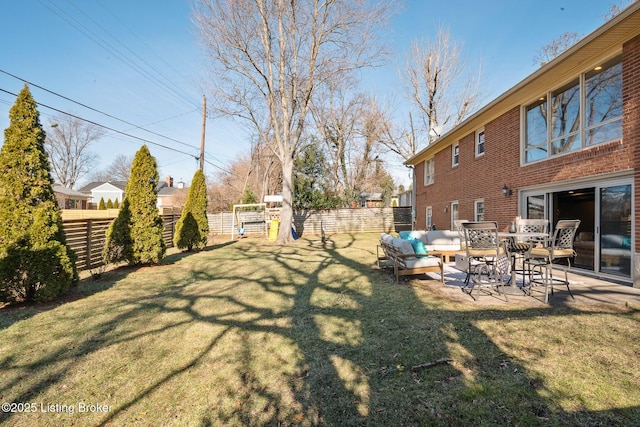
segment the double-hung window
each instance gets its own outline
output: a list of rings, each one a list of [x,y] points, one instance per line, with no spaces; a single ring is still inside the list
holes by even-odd
[[[474,207],[475,215],[474,213],[475,221],[484,221],[485,215],[485,211],[484,200],[476,200],[474,203]]]
[[[459,143],[456,143],[452,145],[452,167],[458,166],[459,164]]]
[[[524,162],[529,163],[566,153],[573,152],[600,143],[616,140],[622,138],[622,66],[621,57],[617,57],[540,97],[535,101],[524,107]]]
[[[427,160],[424,163],[424,186],[429,185],[434,183],[434,158]]]
[[[485,130],[483,129],[479,129],[475,134],[475,153],[476,157],[478,157],[484,155],[485,149]]]

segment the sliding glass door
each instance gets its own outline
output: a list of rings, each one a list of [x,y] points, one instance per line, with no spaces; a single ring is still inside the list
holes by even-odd
[[[600,216],[599,243],[599,270],[604,273],[626,276],[630,277],[631,271],[632,237],[632,228],[631,201],[632,197],[631,184],[626,185],[618,185],[600,188]]]
[[[633,214],[633,188],[631,179],[615,179],[589,184],[567,185],[522,192],[521,215],[527,218],[548,218],[552,228],[559,219],[580,219],[581,223],[574,244],[576,255],[571,264],[577,268],[631,279],[633,238],[632,228]]]

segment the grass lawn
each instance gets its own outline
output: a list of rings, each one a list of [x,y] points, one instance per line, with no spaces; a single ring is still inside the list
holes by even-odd
[[[640,313],[638,309],[501,304],[460,303],[447,298],[437,280],[418,280],[397,285],[391,274],[375,269],[377,234],[332,236],[333,246],[303,239],[283,248],[255,238],[217,245],[195,254],[172,254],[161,266],[120,269],[106,273],[100,281],[84,280],[69,301],[41,306],[7,307],[0,309],[0,401],[17,403],[0,413],[0,423],[19,426],[100,425],[251,426],[262,425],[403,426],[416,425],[640,425]],[[453,362],[416,370],[411,367],[449,357]]]

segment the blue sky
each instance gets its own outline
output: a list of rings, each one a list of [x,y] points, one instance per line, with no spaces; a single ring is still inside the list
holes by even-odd
[[[5,91],[18,94],[25,80],[92,108],[88,109],[31,85],[31,90],[36,101],[144,139],[158,162],[161,177],[168,175],[188,183],[199,164],[195,159],[199,152],[202,119],[201,106],[207,83],[206,61],[197,41],[190,18],[191,0],[22,0],[3,2],[1,7],[0,46],[0,129],[8,127],[8,111],[16,98]],[[480,91],[485,105],[536,70],[533,60],[536,51],[566,31],[586,35],[602,25],[611,0],[542,0],[538,1],[488,0],[481,2],[471,0],[427,1],[404,1],[404,6],[392,20],[387,37],[396,56],[390,60],[391,65],[364,73],[363,87],[381,99],[391,98],[401,111],[408,107],[400,94],[402,87],[394,64],[402,62],[405,50],[413,39],[433,39],[439,27],[449,28],[452,39],[462,43],[468,67],[482,67]],[[206,129],[206,175],[213,176],[218,167],[225,168],[236,156],[250,152],[249,138],[242,126],[222,119],[208,119]],[[100,156],[99,168],[108,165],[117,154],[133,155],[143,142],[111,131],[91,148]],[[397,159],[388,159],[396,180],[405,184],[410,182],[406,170]],[[43,124],[48,125],[56,113],[43,105],[39,109]],[[124,122],[143,127],[155,133],[144,132]],[[164,149],[160,145],[173,148],[181,152]],[[208,105],[216,101],[207,96]]]

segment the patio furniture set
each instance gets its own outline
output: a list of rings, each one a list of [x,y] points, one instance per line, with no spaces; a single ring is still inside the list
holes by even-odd
[[[549,234],[549,221],[540,219],[521,219],[512,224],[510,232],[500,232],[495,221],[481,221],[477,222],[461,221],[456,222],[457,231],[442,230],[405,232],[399,239],[383,232],[378,249],[378,265],[385,263],[392,267],[397,282],[400,276],[415,275],[430,272],[438,272],[444,284],[444,265],[448,258],[455,256],[456,266],[467,273],[465,283],[462,289],[475,299],[482,291],[495,291],[508,302],[508,294],[518,293],[532,296],[533,287],[544,286],[544,301],[549,302],[549,290],[553,296],[553,285],[564,285],[573,299],[567,275],[571,262],[575,254],[573,243],[581,220],[561,220],[556,223],[553,232]],[[554,276],[554,267],[564,270],[564,278]],[[522,277],[521,283],[516,282],[518,275]],[[562,259],[565,264],[557,264]]]

